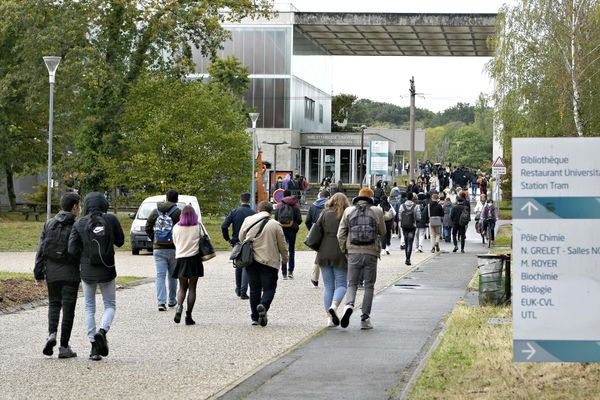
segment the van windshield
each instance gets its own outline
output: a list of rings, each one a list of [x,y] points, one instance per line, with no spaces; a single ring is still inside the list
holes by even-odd
[[[148,219],[151,212],[157,208],[157,202],[145,202],[139,207],[137,214],[136,219],[144,220]],[[182,208],[187,204],[182,202],[178,202],[177,205],[179,209],[184,209]],[[192,205],[198,215],[200,213],[199,208],[196,204],[192,204]]]

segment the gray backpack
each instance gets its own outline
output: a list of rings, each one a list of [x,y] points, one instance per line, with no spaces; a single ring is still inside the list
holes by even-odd
[[[367,204],[368,205],[356,206],[355,210],[350,213],[349,220],[348,238],[351,244],[356,245],[369,245],[375,243],[377,236],[377,221],[374,213],[371,209],[371,205]]]

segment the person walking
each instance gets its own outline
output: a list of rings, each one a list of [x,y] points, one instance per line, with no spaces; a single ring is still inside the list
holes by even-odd
[[[167,311],[167,288],[165,282],[166,279],[168,286],[168,307],[175,307],[176,303],[177,285],[177,279],[172,278],[176,263],[175,256],[175,246],[172,239],[172,230],[179,220],[181,212],[178,206],[178,192],[172,189],[166,192],[166,201],[157,204],[157,209],[153,210],[148,217],[145,228],[148,237],[153,243],[153,257],[156,270],[156,294],[159,311]]]
[[[343,193],[335,193],[326,203],[325,209],[316,224],[318,224],[323,233],[321,243],[315,261],[320,267],[323,278],[323,284],[324,288],[323,297],[324,309],[327,315],[327,326],[331,327],[339,325],[340,321],[337,314],[337,310],[347,290],[347,271],[348,265],[346,256],[342,252],[338,242],[337,235],[341,219],[345,209],[350,206],[348,199]]]
[[[348,280],[347,301],[340,324],[343,329],[347,327],[354,308],[359,276],[362,271],[364,278],[364,293],[361,320],[361,329],[366,330],[373,328],[370,315],[374,293],[374,286],[377,275],[377,264],[381,248],[380,239],[385,235],[386,231],[383,213],[380,208],[374,207],[373,192],[370,188],[364,188],[359,191],[359,195],[353,199],[352,206],[347,208],[344,212],[338,230],[337,236],[341,252],[347,255],[348,265]]]
[[[416,249],[419,253],[423,253],[423,245],[426,237],[427,225],[425,218],[425,209],[427,205],[426,197],[425,193],[421,192],[417,198],[416,207],[419,213],[420,213],[420,217],[417,221],[417,229],[415,235],[415,245]]]
[[[333,188],[333,192],[335,193],[339,193],[346,194],[346,189],[343,184],[342,180],[338,180],[337,184],[335,188]]]
[[[239,242],[239,231],[246,217],[256,214],[251,208],[250,203],[251,196],[249,192],[245,192],[240,195],[240,206],[230,212],[222,223],[221,228],[223,239],[229,243],[232,247]],[[235,268],[235,294],[241,299],[245,300],[249,299],[247,294],[248,284],[248,276],[245,268]],[[232,226],[232,234],[230,239],[229,232],[229,227]]]
[[[469,211],[465,205],[465,199],[461,196],[457,196],[457,201],[456,205],[452,208],[450,217],[452,221],[453,225],[452,230],[452,237],[454,245],[453,253],[458,251],[458,240],[460,240],[461,246],[461,253],[466,252],[464,251],[466,236],[466,228],[468,224],[468,218],[465,224],[465,218],[464,214],[468,216]]]
[[[325,206],[330,196],[329,192],[325,190],[321,190],[319,194],[318,198],[309,208],[305,222],[308,231],[310,231],[313,225],[318,221],[319,217]],[[315,261],[311,277],[311,283],[314,287],[318,287],[319,273],[319,264]]]
[[[386,228],[386,235],[381,237],[381,255],[385,254],[389,255],[390,253],[389,249],[391,245],[391,239],[394,222],[396,213],[394,209],[389,202],[387,196],[383,196],[379,205],[382,211],[384,216],[384,220]]]
[[[196,324],[192,317],[192,312],[195,304],[198,278],[204,276],[204,269],[200,252],[199,253],[200,225],[198,216],[191,205],[186,205],[181,212],[180,221],[173,227],[173,241],[175,245],[176,255],[176,266],[173,272],[172,277],[179,280],[179,289],[177,295],[177,304],[174,319],[175,324],[180,322],[183,311],[183,303],[187,296],[187,305],[185,321],[186,326]]]
[[[276,292],[279,267],[286,264],[288,256],[287,247],[283,229],[279,223],[271,219],[273,208],[271,203],[265,201],[258,204],[258,213],[245,219],[240,230],[239,238],[241,242],[249,238],[253,238],[253,250],[254,260],[252,264],[246,268],[249,277],[250,295],[250,304],[252,325],[266,326],[268,322],[267,315]]]
[[[379,205],[380,202],[382,197],[386,195],[382,187],[383,183],[380,179],[376,184],[374,191],[373,201],[375,206]]]
[[[281,265],[282,275],[284,280],[290,279],[294,279],[295,259],[295,245],[297,233],[302,220],[297,198],[291,195],[290,190],[285,190],[282,201],[275,211],[275,220],[281,224],[288,246],[289,255],[286,257],[287,261]]]
[[[483,222],[483,227],[482,225],[483,232],[487,232],[488,225],[492,225],[490,230],[491,236],[486,239],[493,245],[495,240],[495,225],[498,218],[498,213],[496,208],[492,199],[488,199],[486,204],[481,213],[481,219]]]
[[[116,307],[116,269],[114,255],[114,246],[121,247],[124,243],[124,234],[118,219],[115,215],[107,213],[108,203],[105,197],[99,192],[90,192],[84,199],[85,216],[80,219],[74,224],[69,237],[68,252],[71,257],[80,260],[80,272],[83,289],[85,305],[85,318],[88,337],[91,343],[90,360],[98,361],[109,354],[107,335],[114,319]],[[99,330],[96,330],[95,314],[96,310],[96,291],[98,287],[101,291],[104,309]]]
[[[443,220],[442,239],[449,244],[451,240],[451,235],[452,227],[451,212],[453,205],[449,197],[450,196],[445,196],[443,204],[443,209],[444,213]]]
[[[417,199],[417,195],[411,192],[407,192],[407,200],[400,206],[399,211],[396,217],[397,222],[402,230],[402,234],[404,238],[405,248],[405,254],[406,258],[405,263],[407,265],[411,265],[411,258],[415,233],[417,226],[417,224],[420,220],[421,214],[417,204],[415,203]]]
[[[34,268],[34,278],[40,286],[46,283],[48,292],[48,330],[49,334],[42,353],[47,356],[52,356],[54,347],[57,343],[57,332],[61,309],[62,309],[61,337],[58,358],[69,358],[76,357],[77,353],[73,351],[69,345],[80,283],[79,260],[70,256],[68,252],[68,243],[71,230],[80,211],[80,196],[75,193],[66,193],[60,200],[61,210],[57,215],[45,223],[41,235]]]
[[[440,240],[440,234],[443,222],[444,212],[443,208],[439,202],[439,196],[436,192],[431,195],[431,200],[427,206],[425,210],[426,222],[429,226],[432,244],[431,253],[440,252],[439,242]]]

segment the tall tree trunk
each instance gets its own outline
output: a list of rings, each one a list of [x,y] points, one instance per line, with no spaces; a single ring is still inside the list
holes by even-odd
[[[583,129],[581,119],[581,109],[579,89],[576,75],[577,63],[577,47],[576,36],[579,10],[576,6],[576,0],[573,0],[572,5],[571,29],[570,33],[571,37],[571,65],[570,72],[573,91],[572,97],[574,121],[577,133],[579,137],[583,137]]]
[[[5,167],[7,190],[8,197],[11,211],[15,211],[16,209],[16,197],[14,189],[13,173],[12,168],[8,167],[10,166],[5,166]]]

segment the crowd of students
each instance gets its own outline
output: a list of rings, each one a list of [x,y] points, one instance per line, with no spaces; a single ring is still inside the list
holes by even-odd
[[[413,249],[421,253],[427,237],[431,238],[431,252],[440,252],[440,240],[453,241],[453,252],[464,251],[467,224],[472,220],[468,190],[447,188],[439,192],[433,188],[427,191],[413,181],[403,193],[397,186],[386,193],[383,183],[378,181],[374,189],[364,187],[351,202],[344,192],[323,189],[308,211],[305,222],[310,232],[318,236],[315,259],[312,267],[311,282],[317,287],[320,275],[323,281],[323,304],[328,326],[348,327],[358,287],[365,288],[359,327],[372,330],[371,310],[379,258],[390,254],[391,238],[398,237],[405,252],[405,264],[410,266]],[[35,262],[34,275],[39,284],[47,283],[49,297],[48,336],[42,353],[50,357],[57,342],[58,325],[61,308],[63,313],[59,353],[60,359],[78,356],[69,345],[80,280],[83,286],[87,335],[91,344],[90,359],[97,361],[110,354],[107,337],[116,311],[116,277],[114,248],[124,245],[124,234],[117,218],[108,212],[108,202],[102,194],[94,192],[84,198],[85,215],[77,221],[80,210],[80,196],[74,193],[65,194],[61,200],[61,211],[44,225]],[[283,280],[294,279],[295,263],[295,246],[302,219],[298,199],[287,189],[281,203],[274,211],[272,203],[262,201],[255,211],[250,208],[250,193],[241,193],[239,206],[226,216],[221,227],[223,238],[233,246],[247,239],[253,240],[253,262],[245,268],[235,268],[235,293],[240,299],[249,300],[252,325],[267,326],[268,312],[276,292],[279,272]],[[185,306],[185,325],[193,325],[192,312],[195,304],[198,279],[205,274],[199,246],[204,233],[198,215],[192,206],[178,207],[178,192],[169,189],[164,200],[149,216],[146,226],[148,236],[153,242],[156,273],[156,295],[159,313],[175,307],[174,323],[180,323]],[[484,223],[494,223],[497,216],[493,203],[482,193],[475,211],[483,216]],[[97,287],[101,291],[104,309],[98,330],[95,317]],[[339,310],[345,296],[346,304]]]

